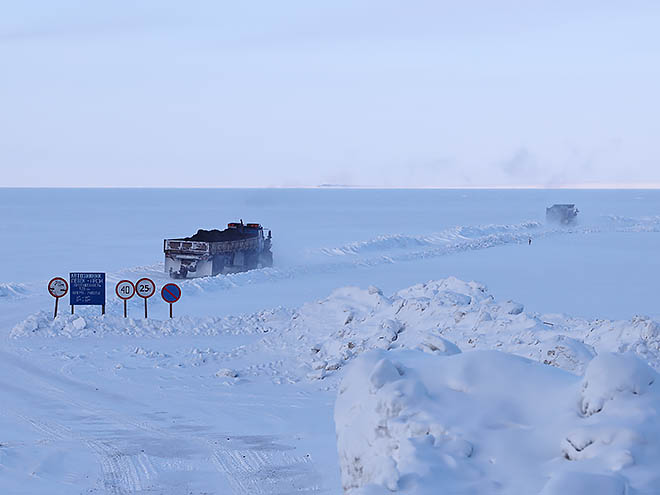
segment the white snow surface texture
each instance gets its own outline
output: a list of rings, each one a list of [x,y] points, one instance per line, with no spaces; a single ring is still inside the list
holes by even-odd
[[[99,338],[118,335],[160,338],[175,335],[262,335],[250,350],[271,360],[269,366],[219,370],[218,375],[232,379],[261,373],[275,383],[323,380],[324,386],[338,389],[335,416],[343,489],[350,495],[368,495],[396,492],[409,494],[452,493],[632,494],[660,493],[660,426],[656,412],[660,409],[660,395],[657,371],[660,367],[660,325],[641,315],[629,321],[588,320],[564,316],[527,313],[521,303],[495,300],[481,284],[450,278],[416,285],[386,297],[377,287],[337,289],[326,299],[291,310],[281,308],[245,316],[197,318],[188,316],[168,321],[129,319],[111,316],[61,315],[54,320],[47,312],[36,313],[12,328],[12,338],[48,337]],[[164,355],[158,366],[182,366]],[[190,353],[191,365],[199,353]]]
[[[649,318],[639,315],[628,321],[589,320],[561,315],[541,315],[525,312],[523,304],[512,301],[497,302],[482,284],[451,278],[414,285],[387,298],[376,286],[365,289],[350,287],[337,289],[326,299],[306,304],[294,311],[281,308],[240,316],[199,318],[188,316],[166,320],[125,319],[117,316],[60,315],[54,321],[49,313],[44,311],[31,315],[12,329],[11,336],[83,337],[112,335],[161,337],[171,335],[269,334],[262,340],[264,350],[278,350],[289,358],[284,370],[292,375],[302,368],[308,378],[323,379],[333,374],[361,352],[372,349],[415,349],[440,356],[472,349],[497,349],[580,374],[595,355],[604,351],[637,353],[656,370],[660,370],[660,324]]]
[[[472,351],[449,356],[430,355],[412,351],[373,351],[361,357],[354,363],[342,382],[335,409],[335,417],[344,491],[352,495],[373,495],[397,492],[409,494],[466,493],[496,493],[558,495],[657,493],[660,485],[660,426],[657,415],[660,401],[659,375],[633,354],[604,353],[592,359],[583,377],[498,351]]]

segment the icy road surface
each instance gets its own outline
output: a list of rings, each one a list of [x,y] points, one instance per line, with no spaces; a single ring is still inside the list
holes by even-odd
[[[0,421],[0,483],[2,493],[63,493],[264,494],[327,493],[327,487],[336,485],[336,461],[327,453],[333,453],[331,407],[333,396],[304,384],[293,387],[276,374],[278,363],[250,357],[250,347],[259,337],[255,335],[215,338],[89,338],[20,340],[10,351],[0,351],[0,387],[2,398]],[[232,371],[222,367],[240,363],[243,376],[235,378]],[[314,455],[321,445],[324,455]],[[245,370],[253,367],[255,378]]]

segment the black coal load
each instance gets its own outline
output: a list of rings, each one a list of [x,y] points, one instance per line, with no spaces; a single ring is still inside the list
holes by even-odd
[[[211,230],[206,230],[200,229],[193,236],[187,237],[183,240],[189,241],[208,242],[216,242],[242,240],[257,236],[257,232],[242,231],[238,228],[229,228],[224,230],[219,230],[215,229]]]

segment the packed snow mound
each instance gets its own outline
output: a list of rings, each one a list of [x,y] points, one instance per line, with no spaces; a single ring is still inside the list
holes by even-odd
[[[199,318],[188,316],[167,320],[124,319],[116,316],[117,305],[106,316],[62,314],[53,320],[51,312],[38,312],[15,326],[10,335],[15,338],[32,336],[69,337],[128,335],[160,337],[170,335],[216,335],[224,333],[264,333],[261,352],[277,352],[285,356],[290,368],[302,378],[325,379],[331,377],[362,352],[377,349],[388,350],[415,349],[436,355],[450,355],[473,349],[496,349],[528,358],[581,375],[593,357],[604,352],[635,353],[656,369],[660,369],[660,324],[646,317],[639,316],[627,321],[589,320],[558,315],[541,315],[527,312],[521,302],[496,300],[483,284],[449,278],[411,286],[387,297],[378,287],[363,288],[346,287],[335,290],[325,299],[303,305],[296,310],[278,309],[248,315],[222,318]]]
[[[29,292],[27,288],[24,284],[16,283],[0,283],[0,300],[7,300],[18,299],[26,296]]]
[[[347,288],[336,290],[327,299],[304,305],[294,314],[291,329],[292,336],[298,344],[304,343],[310,351],[305,360],[311,361],[310,377],[326,378],[362,352],[373,349],[417,349],[434,354],[455,354],[461,350],[478,349],[499,349],[580,374],[598,352],[634,352],[660,370],[660,325],[646,317],[636,317],[630,321],[585,320],[557,315],[544,316],[525,312],[523,304],[512,301],[496,301],[483,285],[451,278],[415,285],[386,298],[378,288]]]
[[[135,319],[109,315],[93,315],[61,314],[54,318],[51,313],[43,311],[30,316],[12,329],[10,337],[16,338],[33,336],[42,337],[66,337],[70,338],[116,336],[116,335],[138,337],[162,337],[178,335],[211,335],[267,333],[291,318],[291,312],[281,308],[245,316],[195,318],[186,316],[165,320],[139,318]]]
[[[583,378],[553,367],[498,351],[473,351],[444,356],[416,351],[370,351],[357,358],[346,371],[339,389],[335,407],[335,420],[343,488],[348,495],[368,495],[398,493],[417,495],[445,493],[539,493],[543,495],[660,493],[660,427],[657,416],[660,405],[660,389],[657,384],[657,373],[636,357],[611,355],[593,361]],[[602,384],[612,378],[619,381],[609,388],[596,382],[594,396],[610,398],[611,389],[644,389],[644,394],[620,393],[612,403],[591,416],[583,415],[581,408],[588,382],[614,362],[614,369],[602,378]]]
[[[640,395],[646,393],[653,384],[657,375],[648,365],[640,361],[633,354],[624,354],[604,353],[594,358],[589,364],[582,381],[582,414],[589,415],[602,411],[606,401],[612,400],[623,394],[631,394]]]
[[[537,221],[527,221],[519,224],[505,225],[459,226],[436,233],[420,236],[415,236],[400,234],[381,235],[367,240],[349,243],[338,247],[320,249],[322,253],[329,256],[355,255],[380,251],[396,249],[407,249],[426,246],[437,246],[459,241],[473,240],[490,236],[504,236],[510,239],[510,234],[520,234],[529,235],[530,231],[534,231],[543,225]]]
[[[643,232],[657,232],[660,227],[660,216],[627,217],[619,215],[605,215],[605,220],[618,231]]]

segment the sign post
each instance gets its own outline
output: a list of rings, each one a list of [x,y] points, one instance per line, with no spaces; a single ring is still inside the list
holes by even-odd
[[[135,293],[135,287],[131,281],[127,280],[122,280],[117,283],[115,291],[118,297],[123,300],[124,318],[128,317],[127,316],[127,300],[133,297]]]
[[[58,306],[59,298],[63,297],[68,291],[69,286],[65,279],[59,277],[55,277],[49,281],[48,286],[48,291],[55,299],[54,319],[57,317],[58,310]]]
[[[173,316],[173,304],[179,300],[181,296],[181,289],[175,283],[169,283],[162,287],[161,294],[162,298],[169,304],[170,309],[169,314],[170,318],[174,317]]]
[[[74,272],[70,274],[70,281],[71,291],[70,296],[71,312],[74,313],[74,307],[77,305],[100,305],[102,308],[102,315],[105,315],[105,273],[93,272]]]
[[[148,316],[147,305],[147,299],[153,296],[156,290],[155,283],[151,279],[147,278],[142,278],[136,282],[135,286],[136,292],[138,296],[144,299],[145,318],[149,317]]]

